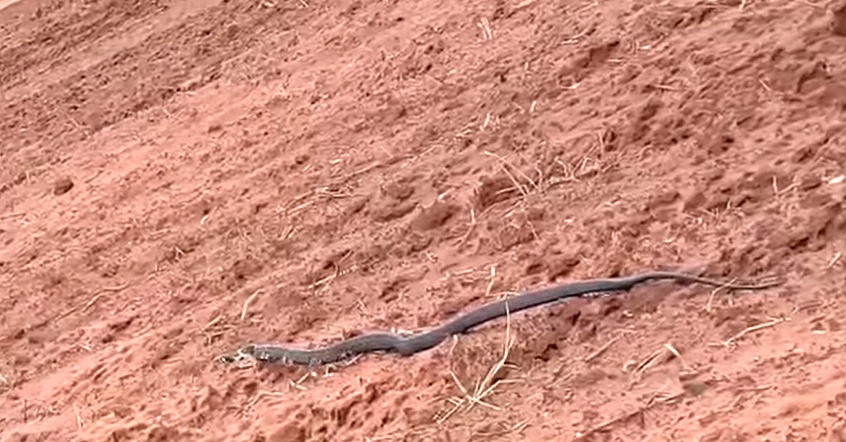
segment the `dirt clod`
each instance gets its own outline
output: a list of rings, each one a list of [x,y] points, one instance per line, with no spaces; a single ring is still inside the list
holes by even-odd
[[[460,210],[457,205],[438,201],[429,207],[425,208],[415,218],[412,222],[412,227],[417,230],[426,231],[441,227]]]
[[[67,193],[74,187],[74,183],[71,178],[67,177],[62,177],[55,180],[53,186],[53,194],[59,196]]]

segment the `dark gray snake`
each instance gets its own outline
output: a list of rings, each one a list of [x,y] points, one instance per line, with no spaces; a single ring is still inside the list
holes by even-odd
[[[672,280],[684,283],[698,283],[733,290],[758,290],[780,285],[778,281],[754,285],[740,285],[674,272],[655,271],[623,277],[580,281],[527,292],[511,298],[490,303],[458,316],[436,328],[407,336],[382,332],[365,334],[320,348],[312,349],[298,349],[269,344],[250,344],[242,347],[235,352],[219,357],[220,361],[229,363],[247,359],[254,359],[262,362],[291,365],[315,366],[339,362],[362,354],[374,352],[385,352],[408,356],[436,347],[452,335],[463,334],[484,323],[517,312],[561,300],[603,292],[626,291],[642,283],[657,280]]]

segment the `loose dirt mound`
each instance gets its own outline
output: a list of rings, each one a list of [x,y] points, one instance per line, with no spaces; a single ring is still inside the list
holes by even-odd
[[[733,441],[737,440],[846,441],[845,258],[846,213],[846,13],[841,3],[733,1],[493,2],[227,1],[23,0],[0,3],[0,144],[0,440],[9,441],[638,440]],[[223,367],[213,358],[249,341],[328,342],[369,330],[425,328],[507,293],[570,280],[619,275],[660,268],[689,270],[730,279],[782,275],[788,284],[762,292],[734,294],[666,283],[644,286],[625,294],[547,307],[512,317],[509,333],[516,339],[490,393],[470,408],[466,396],[503,355],[505,320],[415,357],[367,356],[346,367],[315,370]]]

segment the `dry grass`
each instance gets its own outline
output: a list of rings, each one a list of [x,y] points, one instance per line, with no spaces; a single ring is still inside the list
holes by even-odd
[[[789,316],[788,318],[775,318],[767,322],[751,326],[741,331],[727,340],[720,343],[710,344],[713,346],[717,346],[728,347],[747,334],[750,333],[767,328],[769,328],[779,324],[790,320]]]
[[[240,317],[241,322],[245,321],[248,311],[249,306],[255,299],[259,294],[263,293],[262,289],[257,290],[246,299],[243,304]]]
[[[461,393],[461,396],[455,396],[448,399],[448,402],[452,404],[452,407],[444,413],[436,417],[436,422],[440,424],[444,423],[452,416],[463,409],[466,412],[470,410],[477,404],[499,412],[501,408],[483,400],[494,392],[499,385],[512,382],[508,380],[494,380],[502,369],[506,367],[509,356],[514,344],[515,340],[511,333],[511,328],[510,313],[506,304],[506,329],[501,358],[490,368],[484,378],[477,380],[472,391],[465,387],[451,368],[449,372],[453,380]]]
[[[840,260],[842,256],[842,252],[836,252],[834,256],[829,262],[827,265],[827,268],[830,269],[834,267]]]
[[[477,223],[476,220],[475,209],[471,207],[470,210],[470,223],[467,231],[461,238],[456,245],[456,247],[463,245],[469,238],[473,231]]]
[[[503,171],[509,178],[521,194],[525,197],[529,196],[529,191],[517,180],[515,175],[510,172],[509,169],[513,170],[517,174],[521,176],[525,180],[537,191],[541,191],[540,185],[506,159],[495,153],[487,151],[483,151],[483,154],[497,159],[501,163],[501,167]]]
[[[96,302],[108,293],[116,293],[124,290],[130,286],[130,283],[125,283],[118,286],[104,287],[94,292],[91,298],[85,305],[73,307],[61,314],[60,314],[49,322],[56,322],[80,310],[84,312],[91,308]]]
[[[621,338],[618,336],[613,338],[601,347],[583,359],[584,362],[589,362],[595,359],[600,356],[606,351],[615,343]]]
[[[691,368],[684,359],[681,354],[671,343],[667,342],[650,354],[639,363],[633,360],[626,363],[622,369],[623,372],[627,372],[631,366],[635,366],[634,373],[636,376],[640,376],[650,368],[657,364],[666,362],[674,358],[678,359],[681,364],[684,371],[686,372]]]

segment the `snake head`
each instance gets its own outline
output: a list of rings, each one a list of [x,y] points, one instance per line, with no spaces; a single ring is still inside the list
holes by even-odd
[[[240,364],[247,360],[254,359],[254,355],[255,345],[248,345],[244,346],[233,352],[226,353],[217,357],[215,361],[226,364]]]
[[[244,357],[251,357],[251,358],[255,357],[255,346],[254,344],[250,344],[240,347],[236,352],[239,356]]]
[[[229,364],[238,362],[244,358],[238,352],[229,352],[231,353],[226,353],[215,358],[216,361],[220,363]]]

